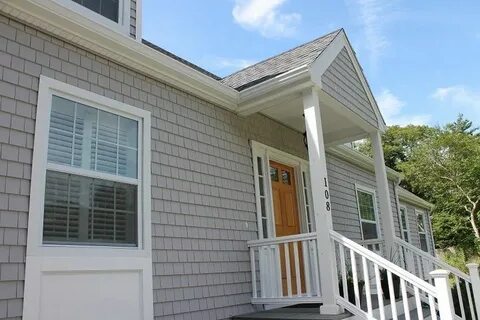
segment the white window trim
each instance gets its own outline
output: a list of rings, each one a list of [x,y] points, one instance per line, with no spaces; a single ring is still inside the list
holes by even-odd
[[[416,220],[417,225],[417,229],[419,236],[419,245],[421,250],[421,245],[420,234],[424,234],[427,246],[427,252],[431,252],[430,242],[429,239],[429,235],[428,237],[429,232],[427,228],[426,213],[425,211],[416,208],[414,209]],[[424,228],[425,231],[421,232],[419,227],[418,224],[418,216],[421,215],[422,217]]]
[[[357,208],[359,219],[360,228],[362,240],[367,241],[378,240],[382,240],[382,238],[379,225],[378,208],[377,198],[376,194],[376,190],[357,183],[355,183],[355,195],[357,206]],[[369,239],[364,239],[363,228],[362,224],[363,222],[368,223],[374,223],[370,220],[364,220],[361,216],[359,201],[358,196],[358,191],[372,194],[373,198],[374,210],[375,218],[375,222],[377,233],[377,238]]]
[[[411,243],[411,237],[408,212],[408,209],[406,205],[400,204],[399,208],[400,222],[401,235],[404,241]],[[402,208],[403,209],[405,210],[406,228],[407,229],[403,229],[401,213]],[[404,233],[406,230],[408,237],[409,241],[407,241],[404,237]]]
[[[251,143],[255,183],[255,191],[257,207],[257,223],[259,239],[263,239],[262,224],[260,202],[260,191],[258,183],[258,178],[257,157],[262,157],[264,169],[264,182],[267,216],[267,228],[268,238],[276,238],[275,221],[275,216],[273,212],[273,204],[272,187],[270,177],[270,161],[274,161],[294,168],[298,211],[300,223],[300,233],[308,233],[304,191],[302,177],[302,172],[306,173],[309,180],[309,162],[301,158],[288,153],[252,140]],[[310,189],[310,206],[311,222],[313,229],[315,225],[314,220],[314,214],[311,193]]]
[[[113,100],[79,88],[44,76],[40,76],[33,156],[29,213],[25,284],[24,313],[25,319],[33,319],[37,317],[40,309],[40,300],[38,296],[41,289],[42,275],[49,272],[92,272],[104,270],[110,271],[119,270],[133,270],[141,275],[142,305],[142,311],[145,319],[153,319],[153,313],[151,226],[151,152],[150,131],[151,125],[150,112]],[[142,154],[142,162],[138,164],[141,174],[138,178],[139,193],[139,199],[142,203],[137,214],[139,218],[138,233],[138,246],[130,247],[94,245],[43,244],[43,218],[47,161],[50,114],[53,94],[84,103],[90,106],[134,119],[139,119],[143,122],[139,150]],[[94,178],[109,175],[101,172],[94,174]],[[116,177],[116,179],[127,181],[132,178],[124,178]]]
[[[118,23],[112,20],[71,0],[52,0],[59,5],[72,11],[78,13],[88,19],[94,22],[102,25],[118,32],[126,35],[130,35],[130,20],[131,0],[119,0],[119,4]]]

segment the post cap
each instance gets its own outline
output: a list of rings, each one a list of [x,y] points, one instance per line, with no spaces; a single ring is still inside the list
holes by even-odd
[[[430,271],[430,275],[434,278],[445,278],[449,276],[450,272],[451,271],[440,269],[438,269],[431,272]]]
[[[466,267],[470,269],[477,268],[479,267],[479,264],[477,263],[469,263],[465,265],[468,266]]]

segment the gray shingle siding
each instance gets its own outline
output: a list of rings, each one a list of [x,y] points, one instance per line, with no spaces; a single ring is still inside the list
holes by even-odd
[[[129,23],[130,27],[130,35],[134,38],[136,38],[137,24],[137,0],[130,0],[130,19]]]
[[[302,135],[260,115],[242,118],[190,95],[13,20],[0,16],[0,255],[0,318],[21,317],[25,263],[26,236],[33,142],[37,97],[40,74],[152,112],[152,227],[154,310],[157,319],[169,319],[187,313],[193,318],[215,319],[252,311],[249,261],[246,240],[257,238],[253,178],[249,138],[301,156],[305,154]]]
[[[338,55],[322,76],[322,80],[323,90],[344,105],[361,118],[373,126],[378,127],[378,119],[369,101],[368,97],[356,72],[346,49],[345,47]]]
[[[354,240],[361,240],[362,238],[360,226],[358,208],[355,190],[355,184],[356,184],[376,190],[376,180],[373,172],[360,168],[338,157],[327,154],[327,165],[332,203],[333,217],[333,226],[336,231]],[[396,201],[393,181],[389,181],[389,189],[393,214],[396,215]],[[377,205],[380,231],[383,236],[383,231],[381,225],[382,213],[380,209],[377,196]],[[396,232],[398,232],[398,222],[394,221]]]
[[[426,226],[425,224],[427,242],[430,252],[434,254],[434,246],[432,242],[432,231],[430,227],[430,221],[429,210],[414,205],[409,203],[402,200],[400,201],[401,205],[407,207],[408,220],[408,224],[410,232],[410,243],[416,247],[421,248],[419,234],[419,232],[415,210],[416,209],[425,213],[426,217]]]
[[[249,140],[255,140],[306,159],[306,152],[301,134],[258,114],[243,118],[174,88],[18,22],[0,15],[0,318],[21,319],[32,155],[39,76],[44,75],[139,108],[152,112],[152,228],[154,311],[156,319],[190,318],[201,319],[219,319],[252,311],[249,255],[245,241],[257,238],[257,231],[252,162]],[[370,187],[376,186],[374,174],[328,154],[327,160],[330,179],[335,229],[355,239],[361,239],[354,189],[354,181]]]

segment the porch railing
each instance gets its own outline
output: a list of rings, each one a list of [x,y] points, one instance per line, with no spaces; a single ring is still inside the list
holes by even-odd
[[[363,240],[359,242],[362,246],[379,255],[383,257],[384,255],[384,241],[381,239],[371,239],[369,240]]]
[[[269,239],[255,240],[247,242],[250,252],[252,287],[252,303],[256,304],[295,303],[321,302],[321,293],[320,286],[317,242],[315,233],[308,233]]]
[[[430,272],[437,269],[442,269],[450,271],[450,281],[456,316],[462,319],[478,319],[475,313],[475,302],[474,293],[470,276],[455,268],[439,259],[401,239],[395,238],[395,244],[400,257],[400,263],[401,267],[420,278],[431,283],[434,281],[431,276]]]
[[[453,305],[450,293],[448,289],[448,271],[435,271],[435,286],[414,275],[349,239],[331,229],[332,249],[335,253],[340,278],[339,282],[340,292],[337,297],[337,302],[358,317],[365,319],[380,318],[381,320],[388,319],[398,319],[400,314],[404,314],[406,319],[410,319],[410,311],[415,312],[418,319],[423,319],[427,317],[424,313],[423,304],[427,305],[429,309],[429,318],[437,320],[437,311],[440,315],[440,319],[453,319]],[[372,293],[372,281],[378,289],[376,298],[378,306],[374,314],[374,304]],[[396,300],[391,298],[397,296],[396,288],[397,286],[402,310],[398,310]],[[388,309],[385,305],[387,295],[391,303]],[[409,300],[409,295],[413,295],[414,299],[413,307]],[[373,277],[368,273],[373,269]],[[361,303],[361,299],[366,299],[365,303]],[[363,284],[365,294],[363,294],[362,286]]]

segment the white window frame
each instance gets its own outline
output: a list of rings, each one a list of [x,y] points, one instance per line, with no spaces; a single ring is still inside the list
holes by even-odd
[[[411,243],[411,238],[410,227],[409,222],[408,209],[406,205],[400,204],[399,209],[400,220],[400,224],[401,234],[404,241]],[[401,211],[402,209],[405,210],[405,217],[406,229],[403,229]],[[405,233],[406,231],[408,238],[408,242],[405,238]]]
[[[70,10],[78,13],[88,19],[92,21],[114,30],[118,32],[126,35],[130,35],[130,28],[131,0],[119,0],[119,4],[118,23],[94,11],[87,8],[82,5],[77,3],[72,0],[52,0],[59,5]]]
[[[357,205],[357,209],[359,218],[360,229],[362,240],[365,241],[382,240],[382,238],[379,226],[378,209],[376,190],[372,188],[356,183],[355,184],[355,196]],[[373,224],[372,220],[367,220],[363,219],[361,215],[360,208],[358,193],[359,191],[362,192],[371,194],[373,198],[374,212],[375,218],[375,222],[377,234],[377,238],[368,239],[364,239],[364,236],[362,223],[369,223]]]
[[[425,239],[427,247],[427,251],[425,252],[429,252],[431,251],[428,234],[426,216],[426,212],[422,210],[416,208],[414,209],[415,213],[415,216],[417,220],[416,219],[418,233],[419,235],[419,248],[422,249],[421,246],[421,242],[420,235],[423,234],[425,235]],[[418,224],[418,217],[421,216],[422,216],[424,230],[425,231],[421,232]]]
[[[152,263],[151,232],[151,136],[150,131],[151,125],[150,112],[104,97],[86,90],[43,76],[40,77],[35,134],[33,157],[27,243],[24,308],[24,316],[33,318],[40,308],[40,301],[38,295],[41,289],[42,275],[47,273],[64,272],[82,272],[135,270],[141,274],[142,310],[146,320],[153,318]],[[131,118],[141,119],[142,129],[139,133],[141,144],[138,148],[142,161],[138,164],[139,170],[137,195],[140,202],[137,213],[138,221],[137,246],[118,246],[82,244],[43,244],[43,226],[46,171],[50,166],[47,161],[51,106],[53,94],[55,95],[83,103],[89,106]],[[94,178],[99,178],[107,176],[111,179],[112,175],[91,171],[87,174]],[[115,176],[116,181],[131,182],[131,178]],[[76,172],[86,173],[83,169],[71,168],[67,172]],[[57,169],[64,166],[53,165]]]
[[[308,227],[309,223],[307,216],[303,177],[303,171],[307,179],[307,186],[309,199],[310,219],[311,233],[315,228],[313,205],[313,200],[309,183],[310,179],[309,166],[309,162],[301,158],[277,149],[252,140],[251,143],[255,183],[255,188],[257,215],[258,238],[263,240],[263,222],[261,217],[260,194],[260,189],[258,179],[257,157],[263,158],[264,176],[264,189],[266,202],[267,218],[267,228],[268,238],[276,238],[275,221],[275,216],[273,212],[273,204],[272,187],[270,177],[270,161],[274,161],[294,168],[298,211],[300,224],[300,233],[309,233]]]

